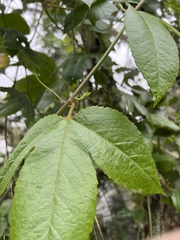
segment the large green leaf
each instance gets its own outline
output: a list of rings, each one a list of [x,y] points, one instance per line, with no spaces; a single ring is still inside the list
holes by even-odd
[[[17,14],[13,13],[9,14],[0,14],[0,28],[6,28],[15,30],[21,32],[23,34],[28,34],[30,33],[30,29],[28,25],[24,19],[24,18]]]
[[[92,163],[90,157],[84,149],[80,145],[80,141],[73,141],[72,136],[75,122],[72,120],[66,120],[54,115],[41,120],[37,125],[33,127],[15,152],[15,157],[19,153],[19,149],[23,146],[25,151],[23,155],[26,154],[35,146],[35,148],[26,160],[17,183],[12,212],[11,231],[10,235],[12,239],[44,239],[77,239],[81,240],[88,239],[89,234],[92,230],[92,226],[96,207],[97,186],[96,173]],[[22,153],[13,161],[16,166],[20,163],[19,161],[22,157]],[[13,163],[9,170],[14,170]],[[9,161],[12,162],[13,155]]]
[[[133,56],[138,67],[147,81],[155,98],[154,102],[155,106],[174,84],[179,68],[179,64],[178,51],[175,43],[169,32],[166,29],[160,22],[158,19],[151,15],[143,12],[136,11],[133,7],[129,6],[128,10],[126,11],[125,18],[125,22],[128,39],[132,52]]]
[[[94,108],[88,108],[78,113],[74,118],[81,125],[81,130],[77,128],[76,134],[76,138],[83,138],[83,146],[88,149],[92,158],[101,169],[112,179],[121,186],[130,190],[144,194],[149,194],[157,191],[162,193],[159,183],[154,162],[147,146],[144,142],[141,134],[133,124],[122,114],[117,111],[107,108],[92,107]],[[89,137],[83,137],[84,134]],[[84,128],[82,128],[83,124]]]
[[[25,158],[25,161],[16,184],[12,210],[11,230],[10,237],[14,240],[24,239],[63,240],[75,239],[82,240],[87,239],[92,229],[92,225],[96,207],[97,183],[94,166],[94,162],[111,178],[120,185],[130,190],[144,194],[159,193],[164,193],[160,186],[155,166],[147,146],[144,143],[141,134],[136,128],[127,118],[117,111],[107,108],[92,107],[81,111],[72,118],[62,118],[55,115],[51,115],[41,120],[35,124],[20,143],[5,165],[1,173],[0,184],[0,195],[4,191],[15,171]]]

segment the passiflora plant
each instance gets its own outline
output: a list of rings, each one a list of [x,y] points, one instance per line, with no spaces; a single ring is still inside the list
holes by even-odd
[[[57,239],[68,240],[74,239],[81,240],[89,239],[96,213],[97,195],[97,185],[96,168],[100,169],[118,185],[130,191],[144,195],[157,194],[165,195],[161,186],[156,166],[151,154],[151,150],[144,140],[143,136],[134,123],[119,111],[108,107],[94,106],[82,109],[74,115],[73,111],[76,103],[87,97],[88,93],[81,98],[77,97],[93,75],[95,75],[125,31],[136,65],[149,85],[153,98],[155,108],[175,83],[179,70],[179,63],[178,50],[175,42],[169,31],[180,37],[179,32],[174,28],[153,15],[139,10],[143,1],[133,7],[137,1],[129,1],[132,5],[127,1],[83,0],[74,8],[69,8],[68,13],[63,9],[69,1],[61,1],[64,15],[63,23],[64,33],[74,30],[86,21],[93,27],[102,27],[102,20],[113,15],[118,9],[122,2],[126,2],[123,25],[118,34],[102,56],[96,59],[96,63],[93,68],[92,62],[77,52],[76,56],[84,67],[81,77],[85,69],[92,69],[64,103],[60,97],[59,110],[55,113],[44,117],[32,126],[6,161],[0,173],[0,196],[4,193],[10,184],[14,175],[18,172],[18,178],[15,185],[10,222],[10,239],[15,240],[53,240]],[[58,70],[53,60],[46,55],[32,50],[26,37],[30,30],[23,17],[18,14],[2,12],[0,16],[1,20],[0,38],[1,52],[5,53],[12,57],[17,56],[19,65],[25,66],[32,74],[16,82],[13,88],[1,88],[0,90],[8,93],[7,97],[0,105],[0,116],[7,116],[20,110],[25,118],[27,125],[31,125],[34,119],[36,109],[45,89],[52,92],[51,85],[57,81],[57,74]],[[148,120],[153,116],[143,106],[141,110]],[[179,126],[175,124],[169,127],[176,132],[180,131]],[[62,111],[71,104],[69,112],[65,115]],[[45,10],[52,6],[48,3],[42,3]],[[22,23],[17,25],[16,21]]]

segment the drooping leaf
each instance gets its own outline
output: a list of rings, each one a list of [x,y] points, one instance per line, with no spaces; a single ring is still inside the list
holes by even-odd
[[[55,115],[51,115],[41,120],[32,127],[7,161],[1,173],[0,182],[0,195],[4,191],[15,171],[24,158],[25,161],[16,184],[12,210],[12,215],[10,237],[15,240],[24,239],[24,240],[35,239],[58,239],[77,239],[82,240],[87,239],[92,229],[92,225],[96,206],[97,184],[93,161],[111,178],[121,186],[136,192],[147,194],[154,193],[163,193],[159,183],[154,162],[147,147],[143,142],[141,135],[133,124],[129,122],[127,118],[117,111],[107,108],[92,107],[81,111],[72,118],[62,118]]]
[[[9,14],[0,14],[0,28],[6,28],[15,30],[23,34],[28,34],[30,33],[30,29],[28,25],[24,19],[24,18],[19,15],[20,14],[11,13]]]
[[[95,25],[98,20],[105,19],[109,17],[112,13],[118,10],[114,4],[109,1],[103,0],[98,0],[96,1],[92,4],[88,14],[88,16],[92,24]]]
[[[72,10],[70,14],[68,14],[65,20],[64,31],[66,33],[68,32],[77,26],[83,21],[87,14],[89,9],[87,5],[86,4],[82,4],[78,6],[73,10]]]
[[[153,95],[155,99],[154,102],[155,106],[173,85],[179,70],[179,61],[177,48],[175,43],[173,39],[170,34],[157,18],[149,14],[144,12],[140,12],[136,11],[133,7],[129,6],[128,10],[126,11],[125,18],[125,22],[128,39],[133,56],[138,67],[147,81]]]

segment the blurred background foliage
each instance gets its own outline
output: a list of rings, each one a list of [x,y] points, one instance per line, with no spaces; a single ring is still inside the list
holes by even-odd
[[[93,1],[49,0],[42,1],[29,0],[0,1],[0,75],[0,98],[0,170],[4,162],[26,132],[33,124],[45,115],[56,113],[63,103],[74,91],[82,80],[96,64],[122,26],[124,11],[127,7],[123,1],[118,0],[114,1],[100,0]],[[135,65],[128,46],[125,32],[122,38],[110,55],[83,89],[82,95],[87,91],[92,93],[87,98],[76,102],[75,112],[92,105],[107,106],[123,112],[138,128],[142,133],[155,161],[166,196],[151,195],[151,211],[153,222],[153,233],[158,234],[180,226],[180,100],[180,75],[168,95],[153,109],[153,99],[147,84]],[[97,168],[97,174],[99,182],[99,191],[97,211],[97,220],[94,224],[94,229],[90,239],[125,240],[146,239],[149,233],[149,228],[147,206],[147,198],[137,194],[133,194],[115,185]],[[145,0],[141,10],[152,14],[168,22],[176,29],[180,31],[180,2],[176,0]],[[0,239],[8,239],[11,201],[16,178],[14,178],[11,188],[7,190],[0,200]],[[178,37],[172,32],[173,37],[180,50],[180,42]],[[62,98],[61,102],[47,87],[51,89]],[[129,2],[134,6],[139,2],[135,0]],[[69,109],[65,109],[62,115],[66,115]]]

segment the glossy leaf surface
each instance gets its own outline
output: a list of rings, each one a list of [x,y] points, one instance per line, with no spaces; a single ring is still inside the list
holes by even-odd
[[[125,16],[125,20],[126,30],[130,47],[132,51],[133,56],[138,67],[147,81],[155,100],[154,101],[155,106],[174,84],[179,70],[179,64],[178,51],[175,43],[173,39],[167,29],[162,25],[158,19],[151,15],[147,13],[141,12],[136,11],[131,5],[126,12]]]

